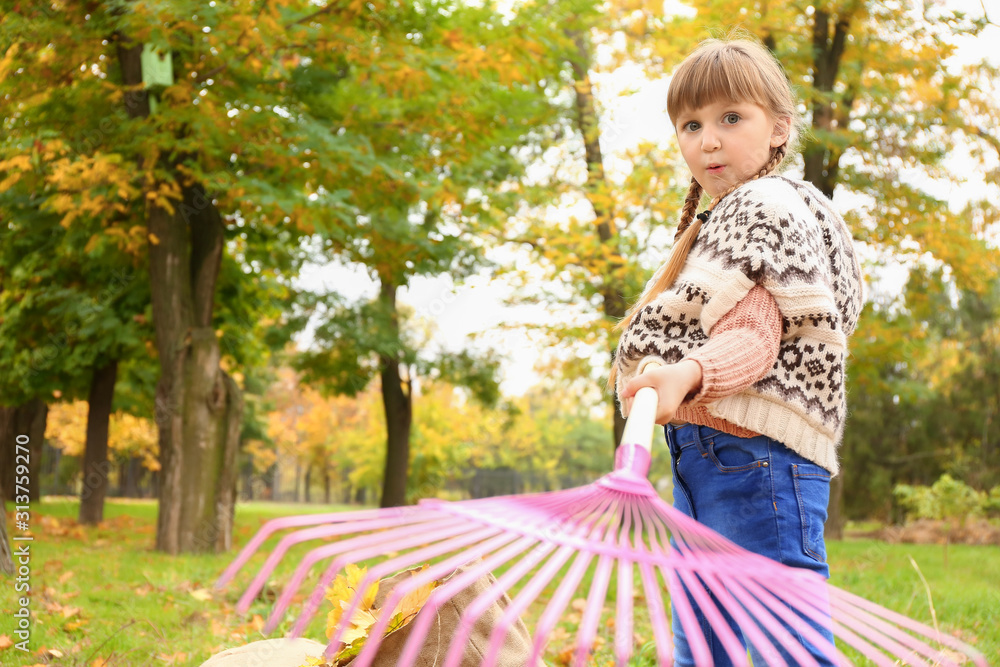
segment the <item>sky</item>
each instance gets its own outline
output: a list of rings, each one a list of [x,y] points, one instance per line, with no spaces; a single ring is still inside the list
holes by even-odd
[[[542,379],[534,366],[550,352],[539,336],[515,325],[550,321],[556,316],[541,305],[504,305],[512,292],[511,285],[483,273],[456,284],[448,275],[414,279],[411,285],[400,290],[397,300],[412,307],[421,318],[431,322],[435,331],[430,348],[457,351],[472,346],[492,348],[503,357],[501,389],[506,396],[522,394]],[[627,168],[618,156],[642,141],[666,142],[673,133],[665,109],[667,77],[649,81],[635,68],[625,67],[610,75],[605,75],[595,82],[606,110],[601,119],[601,145],[609,169]],[[377,287],[363,270],[333,263],[306,266],[299,281],[304,287],[336,291],[350,298],[371,297],[377,293]],[[960,65],[986,58],[1000,67],[1000,25],[988,25],[980,36],[962,41],[953,63]],[[1000,24],[1000,0],[943,0],[945,6],[981,16],[985,8],[991,21]],[[934,193],[960,207],[968,197],[984,191],[987,185],[973,177],[969,184],[945,186]],[[833,203],[843,211],[853,204],[849,197],[836,192]],[[531,262],[527,256],[506,256],[503,261]],[[903,273],[883,277],[883,282],[901,281]],[[954,156],[956,173],[962,172],[962,156]],[[307,346],[311,337],[307,333],[298,342]]]

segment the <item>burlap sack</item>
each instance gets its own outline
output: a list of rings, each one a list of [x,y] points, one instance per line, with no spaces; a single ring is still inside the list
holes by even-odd
[[[435,620],[428,631],[422,648],[413,667],[433,667],[442,665],[448,652],[451,640],[457,631],[462,613],[476,597],[496,584],[495,578],[488,572],[458,593],[439,609]],[[483,657],[488,650],[491,632],[511,602],[507,595],[503,594],[476,621],[464,650],[461,667],[480,667],[483,662]],[[524,667],[528,662],[531,651],[531,638],[523,621],[519,617],[511,626],[504,643],[501,647],[496,664],[502,667]],[[383,638],[374,662],[373,667],[400,667],[399,659],[413,628],[413,622]],[[394,587],[411,576],[417,570],[409,570],[381,581],[374,606],[381,607]],[[446,578],[445,582],[466,569],[460,568]]]

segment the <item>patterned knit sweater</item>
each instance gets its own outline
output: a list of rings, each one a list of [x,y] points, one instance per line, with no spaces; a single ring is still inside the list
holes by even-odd
[[[771,176],[746,183],[722,200],[702,228],[674,285],[660,294],[634,318],[620,340],[616,356],[618,393],[637,372],[640,361],[652,355],[674,364],[704,346],[714,325],[758,284],[769,291],[781,311],[782,334],[777,360],[768,372],[748,388],[706,404],[707,413],[749,431],[767,435],[835,474],[839,471],[836,450],[842,435],[846,414],[845,370],[847,353],[846,339],[854,330],[863,302],[861,271],[848,228],[827,198],[810,184],[780,176]]]

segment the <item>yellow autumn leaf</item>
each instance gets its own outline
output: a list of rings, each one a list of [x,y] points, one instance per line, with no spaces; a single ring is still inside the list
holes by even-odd
[[[345,574],[338,575],[333,583],[327,590],[325,597],[332,603],[333,607],[327,618],[327,635],[330,636],[340,620],[343,612],[350,604],[357,590],[367,573],[367,568],[360,568],[353,564],[348,564],[345,568]],[[359,612],[371,610],[378,590],[378,582],[376,581],[367,588],[358,608]]]
[[[341,641],[349,646],[357,640],[367,638],[371,627],[378,621],[378,616],[370,610],[365,610],[361,611],[357,611],[353,616],[350,624],[341,637]],[[346,611],[350,603],[342,602],[342,613]],[[328,630],[328,639],[333,633]]]
[[[441,583],[437,581],[432,581],[412,591],[403,597],[393,611],[393,617],[397,614],[401,615],[401,622],[399,628],[410,622],[423,607],[426,603],[433,590]]]
[[[148,235],[149,241],[152,245],[159,245],[160,241],[157,235],[153,233],[149,233]]]

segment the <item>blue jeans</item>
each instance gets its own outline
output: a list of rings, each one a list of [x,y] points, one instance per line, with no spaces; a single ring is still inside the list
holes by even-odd
[[[829,574],[824,539],[824,529],[829,495],[830,473],[767,436],[741,438],[713,429],[692,424],[666,427],[666,438],[671,454],[674,485],[674,507],[744,548],[790,566],[812,570],[827,578]],[[714,665],[729,665],[733,662],[697,605],[693,604]],[[689,640],[673,608],[674,658],[677,666],[695,665]],[[762,652],[746,639],[738,624],[723,611],[733,633],[749,651],[755,667],[769,664]],[[785,629],[811,653],[820,665],[833,665],[833,661],[786,622]],[[823,624],[806,621],[832,644],[833,638],[829,621]],[[783,659],[790,665],[797,664],[792,656],[779,647]],[[769,641],[778,646],[776,639],[768,634]]]

